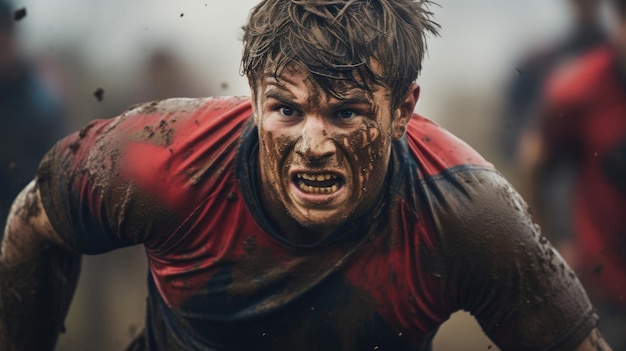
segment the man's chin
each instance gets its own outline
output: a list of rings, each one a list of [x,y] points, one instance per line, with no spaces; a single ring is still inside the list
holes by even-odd
[[[346,217],[335,214],[334,215],[321,213],[317,213],[306,216],[301,213],[296,214],[298,215],[292,216],[301,227],[312,234],[321,238],[325,237],[331,234],[341,226],[345,221]]]

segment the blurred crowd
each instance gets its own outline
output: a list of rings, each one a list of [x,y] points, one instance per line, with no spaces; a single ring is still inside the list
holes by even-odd
[[[482,117],[491,127],[489,137],[473,137],[472,131],[458,134],[495,163],[530,203],[533,214],[547,236],[576,271],[598,309],[601,319],[600,329],[616,351],[626,349],[626,139],[626,0],[561,0],[570,13],[569,29],[562,38],[546,42],[542,37],[518,60],[510,63],[511,77],[488,115]],[[20,22],[28,21],[28,9],[18,9],[6,0],[0,0],[0,218],[3,224],[10,203],[19,190],[34,176],[39,159],[56,140],[92,119],[116,116],[135,103],[177,96],[195,97],[223,94],[214,85],[227,89],[228,83],[206,82],[185,62],[185,58],[167,46],[156,46],[144,54],[141,69],[131,73],[129,86],[115,91],[102,84],[104,79],[91,70],[84,60],[69,51],[27,58],[18,48]],[[141,329],[144,313],[146,263],[139,248],[129,248],[101,257],[85,257],[79,288],[67,321],[67,332],[60,340],[58,350],[120,350]],[[439,115],[440,123],[456,133],[462,123],[475,124],[465,107],[465,122]],[[441,337],[435,344],[435,350],[455,350],[454,345]],[[458,99],[450,105],[468,106],[451,94],[436,99]],[[464,341],[457,350],[469,350]]]

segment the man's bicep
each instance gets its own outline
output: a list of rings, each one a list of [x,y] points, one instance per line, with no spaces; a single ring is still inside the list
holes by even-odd
[[[57,233],[52,226],[42,203],[41,196],[36,180],[33,180],[21,191],[14,201],[10,210],[4,230],[1,255],[3,263],[9,264],[23,262],[35,256],[39,250],[47,245],[59,245],[65,247],[65,245]]]

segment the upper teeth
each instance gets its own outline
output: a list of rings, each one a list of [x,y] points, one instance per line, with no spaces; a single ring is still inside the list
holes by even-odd
[[[298,173],[296,174],[297,178],[302,178],[307,180],[318,181],[330,180],[331,178],[336,180],[337,176],[336,175],[327,173],[325,174],[316,174],[302,173]]]

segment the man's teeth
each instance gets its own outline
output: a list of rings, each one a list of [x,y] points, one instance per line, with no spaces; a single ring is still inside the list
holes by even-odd
[[[307,185],[303,183],[299,183],[299,187],[302,191],[310,193],[327,194],[337,191],[338,187],[337,185],[333,185],[330,187],[316,187]]]
[[[338,177],[337,175],[329,173],[316,174],[306,173],[297,173],[295,177],[301,181],[297,182],[299,188],[303,191],[308,193],[321,194],[329,194],[335,192],[339,188]]]
[[[315,175],[315,174],[302,173],[298,173],[296,174],[297,178],[300,178],[313,181],[322,181],[326,180],[335,179],[337,178],[337,176],[333,174],[319,174]]]

